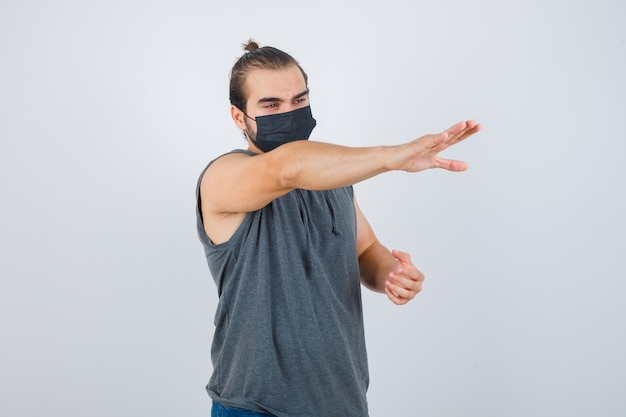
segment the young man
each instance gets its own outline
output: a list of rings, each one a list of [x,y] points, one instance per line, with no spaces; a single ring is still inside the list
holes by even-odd
[[[252,41],[245,46],[246,52],[235,64],[231,72],[230,94],[232,118],[247,140],[247,150],[236,150],[214,160],[203,172],[198,183],[198,231],[219,295],[212,349],[213,373],[207,389],[213,401],[213,416],[260,416],[362,417],[368,415],[366,397],[368,374],[363,325],[360,285],[385,294],[394,304],[405,304],[421,291],[424,276],[413,264],[409,255],[395,250],[390,252],[379,242],[354,198],[352,185],[390,170],[418,171],[433,168],[461,171],[467,168],[464,162],[438,158],[438,153],[479,131],[480,127],[475,121],[461,122],[439,134],[425,136],[398,146],[352,148],[307,140],[315,124],[308,101],[307,75],[290,55],[271,47],[260,48]]]

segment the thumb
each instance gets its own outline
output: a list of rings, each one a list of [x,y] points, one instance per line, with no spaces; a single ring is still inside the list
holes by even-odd
[[[392,254],[399,262],[404,263],[411,263],[411,258],[409,254],[398,250],[393,248],[392,253]]]

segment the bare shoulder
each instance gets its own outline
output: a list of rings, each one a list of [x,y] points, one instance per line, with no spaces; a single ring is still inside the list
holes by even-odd
[[[231,187],[220,187],[237,171],[237,167],[242,162],[250,159],[251,156],[244,153],[238,152],[224,155],[214,160],[204,173],[200,183],[200,195],[203,203],[209,211],[212,205],[211,202],[224,197],[223,194],[234,191]],[[216,211],[220,211],[218,208]]]
[[[247,213],[263,208],[273,200],[290,191],[289,185],[284,179],[284,165],[278,149],[270,152],[252,156],[246,153],[236,153],[224,155],[213,162],[203,176],[200,187],[203,210],[209,215],[223,216],[238,213]]]
[[[214,244],[220,244],[229,240],[242,222],[245,217],[246,213],[234,211],[230,212],[221,209],[220,201],[227,201],[234,198],[232,194],[238,192],[235,188],[228,186],[228,182],[224,180],[232,175],[233,169],[242,161],[248,160],[252,157],[244,153],[231,153],[218,158],[208,167],[204,173],[200,183],[200,208],[205,232]]]
[[[213,177],[217,175],[218,176],[223,172],[228,171],[232,166],[240,163],[240,162],[249,160],[251,157],[249,154],[241,152],[231,152],[223,155],[215,159],[206,170],[201,183],[205,183],[205,179]]]

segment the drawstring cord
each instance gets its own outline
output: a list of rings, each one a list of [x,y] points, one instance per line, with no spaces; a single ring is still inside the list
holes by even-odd
[[[323,193],[331,214],[332,224],[332,230],[333,234],[337,235],[341,235],[341,232],[337,229],[337,225],[335,212],[334,205],[332,201],[328,191],[324,191]]]

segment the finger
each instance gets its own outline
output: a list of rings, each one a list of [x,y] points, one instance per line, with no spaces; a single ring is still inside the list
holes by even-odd
[[[467,162],[456,160],[447,159],[439,158],[435,158],[435,167],[448,170],[454,172],[461,172],[467,170],[468,166]]]
[[[417,293],[421,291],[423,282],[425,280],[425,276],[420,272],[415,269],[409,273],[405,274],[401,274],[389,273],[389,284],[402,289],[406,289]]]
[[[471,128],[464,131],[454,137],[449,139],[446,143],[449,147],[464,140],[471,136],[480,131],[482,125],[478,124],[474,124]]]
[[[424,276],[421,271],[419,271],[412,261],[410,254],[400,251],[396,249],[392,249],[392,256],[398,261],[389,276],[392,278],[396,276],[401,278],[405,277],[411,280],[424,281]]]
[[[440,152],[448,147],[450,142],[464,132],[465,122],[460,122],[439,134],[433,135],[427,135],[426,137],[429,142],[425,147],[431,151]]]
[[[390,290],[390,289],[387,288],[385,289],[388,299],[397,305],[402,305],[408,303],[409,300],[405,299],[399,297]]]
[[[450,136],[448,132],[444,132],[439,134],[433,135],[428,135],[417,140],[419,141],[422,140],[426,142],[423,145],[425,149],[431,149],[439,147],[444,144],[448,141]]]
[[[394,258],[401,262],[406,262],[411,263],[411,259],[409,254],[398,250],[393,248],[392,252],[392,256],[393,254]]]
[[[398,285],[391,281],[386,281],[386,289],[398,299],[405,300],[409,301],[415,297],[417,293],[421,291],[421,285],[411,280],[411,287],[409,288]],[[414,286],[417,289],[413,289]]]
[[[450,134],[450,135],[447,141],[448,144],[454,143],[459,139],[457,138],[464,136],[468,131],[472,129],[476,126],[476,122],[472,120],[468,120],[470,121],[465,122],[465,126],[463,129],[459,130],[455,130],[454,134]]]
[[[465,139],[475,132],[473,132],[473,127],[470,129],[463,129],[452,134],[450,131],[446,131],[440,135],[447,135],[442,137],[443,140],[437,140],[432,142],[429,149],[432,153],[437,153],[441,152],[451,146]],[[468,134],[471,130],[472,132]]]
[[[466,121],[466,130],[472,129],[472,128],[478,124],[475,120],[471,119]]]
[[[453,136],[461,132],[466,129],[467,123],[468,122],[459,122],[444,131],[443,133],[447,133],[451,136]]]

